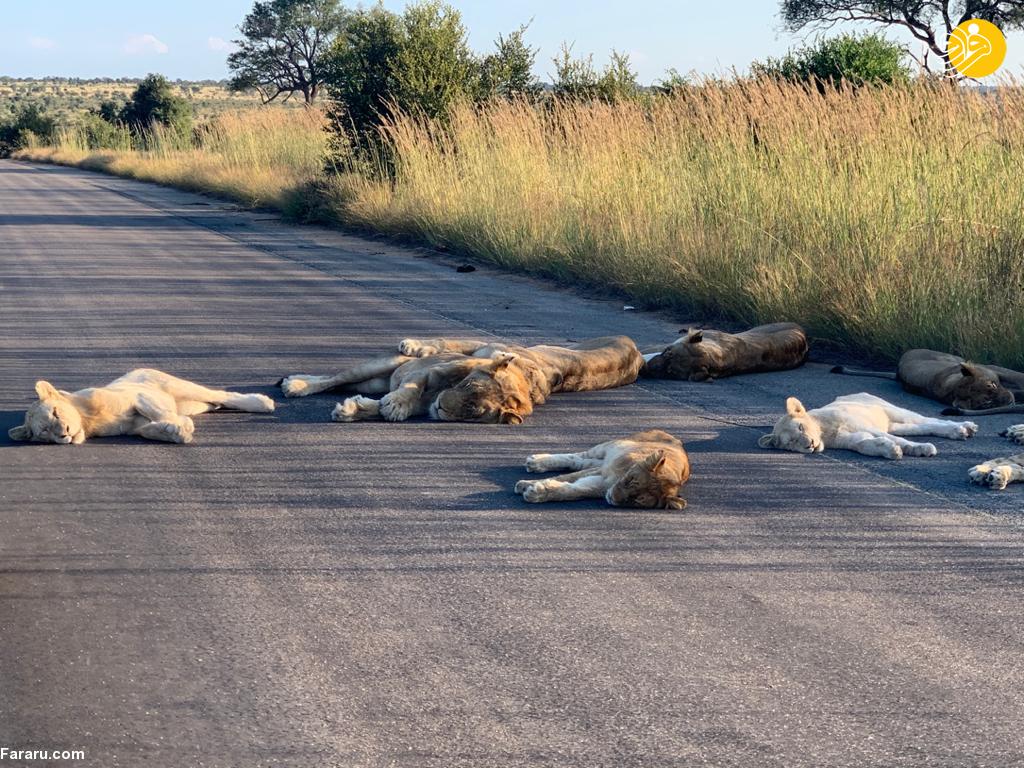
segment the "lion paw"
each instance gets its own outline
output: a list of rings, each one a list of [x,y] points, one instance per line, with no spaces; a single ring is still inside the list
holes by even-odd
[[[526,458],[525,465],[526,471],[532,473],[540,473],[548,471],[546,467],[546,461],[550,456],[550,454],[532,454]]]
[[[336,404],[331,413],[332,421],[346,423],[356,421],[359,411],[357,398],[351,397],[343,401]]]
[[[546,487],[541,483],[530,483],[524,490],[522,495],[525,501],[532,503],[540,503],[548,500],[548,492]]]
[[[1006,488],[1012,479],[1012,471],[1010,467],[1003,465],[999,465],[992,467],[986,464],[976,466],[969,470],[969,477],[975,483],[982,485],[987,485],[990,489],[997,490],[1002,490]]]
[[[1001,435],[1006,437],[1012,441],[1019,444],[1024,444],[1024,424],[1009,426]]]
[[[514,488],[514,492],[519,495],[523,495],[527,489],[533,485],[535,481],[527,480],[521,480],[516,483]]]
[[[413,357],[425,357],[438,354],[440,351],[436,346],[428,345],[418,340],[406,338],[400,341],[398,348],[401,355]]]
[[[380,400],[380,414],[383,419],[394,422],[407,420],[412,414],[415,406],[415,400],[410,398],[402,393],[389,393]]]
[[[938,453],[936,446],[931,443],[922,443],[909,446],[904,446],[902,449],[905,455],[920,457],[935,457]]]
[[[309,389],[310,381],[313,377],[302,375],[295,375],[284,378],[280,385],[284,395],[287,397],[302,397],[310,394]]]
[[[977,424],[973,422],[961,422],[954,430],[951,439],[958,440],[965,440],[972,437],[977,433],[979,428]]]
[[[261,394],[249,394],[247,397],[247,405],[250,412],[259,413],[267,413],[274,412],[275,408],[275,402],[268,396]]]

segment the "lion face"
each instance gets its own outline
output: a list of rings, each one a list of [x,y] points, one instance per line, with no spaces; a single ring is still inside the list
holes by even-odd
[[[971,410],[981,410],[1014,404],[1015,399],[1012,393],[1000,384],[998,376],[991,371],[973,366],[965,363],[959,367],[962,378],[955,387],[951,405],[957,408]]]
[[[681,481],[666,465],[666,457],[663,451],[657,451],[642,461],[636,463],[606,491],[606,500],[611,506],[637,508],[683,509],[687,503],[678,496]]]
[[[666,348],[663,352],[646,362],[643,370],[646,375],[653,378],[670,378],[679,380],[704,381],[711,378],[710,371],[713,366],[713,361],[707,349],[702,345],[703,337],[702,331],[690,329],[685,336]]]
[[[67,398],[46,381],[38,381],[35,388],[39,400],[31,405],[27,410],[24,425],[9,430],[9,437],[13,440],[43,442],[61,444],[82,443],[85,439],[85,434],[80,413]]]
[[[771,434],[762,436],[759,440],[759,446],[763,448],[772,448],[803,453],[823,452],[825,447],[820,425],[810,416],[797,398],[791,397],[786,401],[787,413],[776,424]]]
[[[438,420],[486,423],[521,424],[526,417],[532,413],[533,405],[526,380],[520,372],[508,366],[516,357],[507,353],[498,353],[490,366],[474,369],[455,386],[439,392],[430,408],[430,415]]]

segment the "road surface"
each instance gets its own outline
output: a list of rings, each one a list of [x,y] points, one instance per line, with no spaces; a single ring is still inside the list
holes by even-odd
[[[940,409],[885,382],[831,376],[825,366],[705,384],[648,381],[615,391],[556,396],[520,427],[427,423],[342,425],[325,421],[336,396],[283,400],[274,415],[219,413],[198,417],[195,444],[176,446],[120,437],[71,446],[13,444],[5,431],[19,422],[39,377],[67,389],[103,383],[138,365],[156,367],[210,384],[279,395],[272,383],[286,373],[331,371],[411,336],[494,335],[533,344],[627,332],[643,344],[669,341],[686,318],[623,310],[621,301],[595,300],[486,267],[461,275],[449,259],[327,230],[283,225],[273,216],[195,195],[68,169],[1,162],[0,184],[0,748],[84,750],[87,766],[609,766],[1024,766],[1024,620],[1021,603],[1024,485],[999,494],[967,485],[966,468],[1008,448],[995,434],[1014,417],[981,418],[982,435],[966,444],[939,440],[940,457],[893,463],[841,453],[809,456],[759,450],[755,442],[795,393],[809,406],[864,388],[930,414]],[[668,429],[686,441],[694,468],[684,513],[623,511],[588,502],[529,506],[510,492],[530,451],[576,449],[648,426]]]

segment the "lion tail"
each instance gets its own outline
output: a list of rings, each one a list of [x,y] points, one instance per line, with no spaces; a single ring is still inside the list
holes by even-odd
[[[832,374],[838,374],[871,377],[880,378],[890,380],[898,380],[896,372],[889,372],[873,371],[838,365],[829,370]]]

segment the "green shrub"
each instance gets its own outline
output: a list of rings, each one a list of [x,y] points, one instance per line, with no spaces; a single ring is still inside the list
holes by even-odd
[[[877,34],[846,34],[833,38],[820,40],[811,46],[792,51],[780,59],[770,58],[763,62],[753,62],[751,72],[754,77],[766,77],[792,81],[814,81],[836,85],[843,81],[856,85],[898,84],[907,82],[910,76],[904,47]]]

